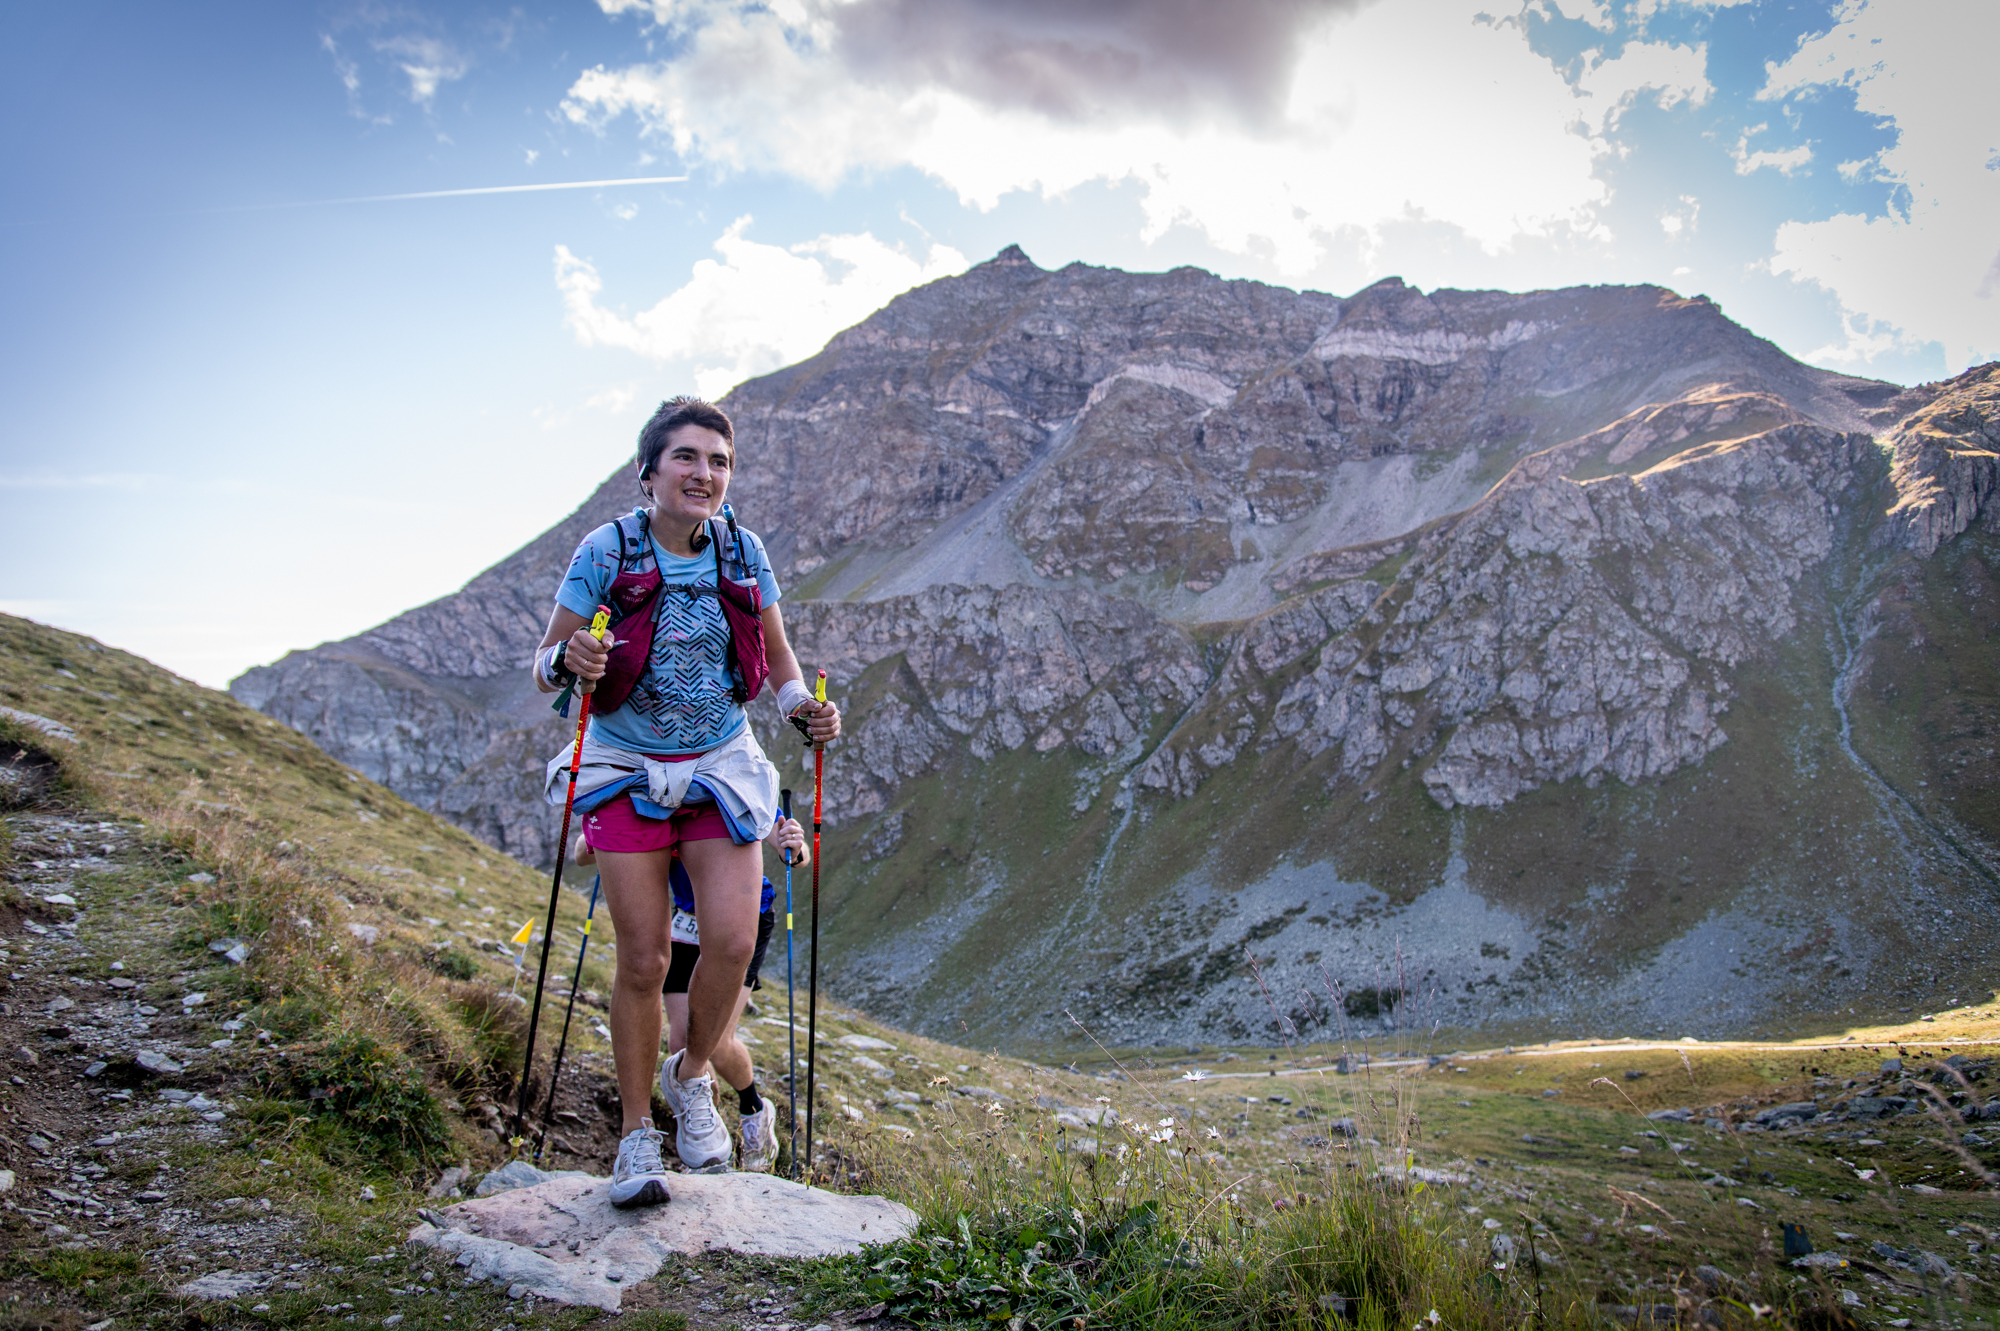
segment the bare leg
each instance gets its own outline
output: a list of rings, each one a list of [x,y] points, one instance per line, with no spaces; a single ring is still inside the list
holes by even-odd
[[[754,1079],[755,1073],[752,1057],[738,1035],[738,1028],[743,1011],[750,999],[751,991],[747,987],[739,990],[739,1000],[730,1019],[728,1030],[711,1055],[711,1063],[719,1077],[734,1089],[740,1091],[749,1086]]]
[[[617,939],[616,966],[609,1021],[622,1108],[622,1133],[629,1134],[651,1115],[651,1102],[659,1055],[662,1009],[660,996],[670,959],[671,892],[668,880],[670,853],[664,851],[643,853],[599,852],[599,872]]]
[[[707,1075],[709,1059],[730,1032],[741,1003],[748,966],[755,947],[762,882],[762,847],[759,842],[740,846],[725,838],[681,842],[680,853],[695,897],[695,913],[701,924],[702,948],[689,983],[687,1038],[680,1069],[681,1080]],[[656,995],[664,976],[664,967],[654,986]]]
[[[740,1020],[753,992],[745,986],[725,1036],[712,1051],[710,1062],[717,1074],[735,1090],[740,1091],[751,1085],[755,1075],[754,1064],[738,1033]],[[665,999],[667,1026],[667,1051],[670,1056],[684,1048],[687,1020],[687,999],[685,994],[666,994]]]
[[[667,1025],[666,1053],[670,1056],[685,1048],[688,1010],[686,993],[670,993],[664,995],[664,1006]]]

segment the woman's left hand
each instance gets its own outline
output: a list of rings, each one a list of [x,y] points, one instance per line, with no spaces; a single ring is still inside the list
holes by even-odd
[[[810,738],[816,747],[821,747],[839,737],[841,730],[841,715],[836,705],[829,700],[800,707],[796,714],[805,720]]]

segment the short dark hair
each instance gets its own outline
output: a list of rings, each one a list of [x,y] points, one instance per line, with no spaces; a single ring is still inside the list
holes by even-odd
[[[720,408],[705,400],[681,394],[664,401],[640,431],[636,458],[638,479],[642,480],[654,470],[672,432],[682,426],[693,425],[714,431],[730,442],[732,453],[734,448],[733,427],[728,417]]]

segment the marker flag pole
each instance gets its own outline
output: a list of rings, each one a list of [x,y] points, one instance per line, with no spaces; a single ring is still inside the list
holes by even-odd
[[[510,985],[510,995],[514,992],[522,973],[523,965],[527,950],[527,945],[531,940],[533,928],[533,921],[531,917],[511,938],[509,942],[522,948],[521,953],[514,956],[515,968],[515,976]]]

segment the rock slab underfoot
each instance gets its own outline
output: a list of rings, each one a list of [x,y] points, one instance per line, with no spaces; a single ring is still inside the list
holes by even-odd
[[[914,1230],[918,1216],[907,1207],[880,1197],[842,1195],[755,1172],[718,1175],[675,1175],[671,1181],[672,1200],[666,1205],[618,1211],[607,1200],[608,1179],[572,1175],[435,1210],[409,1233],[409,1240],[449,1254],[472,1276],[562,1303],[618,1311],[623,1290],[653,1277],[669,1255],[724,1250],[779,1258],[806,1258],[856,1253],[866,1244],[895,1240]]]

